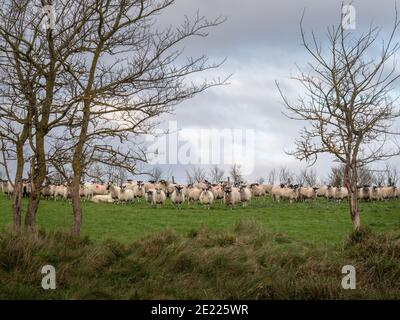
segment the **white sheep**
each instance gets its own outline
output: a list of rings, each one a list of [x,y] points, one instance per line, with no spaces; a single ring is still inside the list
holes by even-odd
[[[152,206],[154,203],[154,199],[153,201],[154,197],[155,189],[149,189],[149,190],[145,192],[145,199],[149,206]]]
[[[318,187],[300,187],[299,192],[299,198],[301,201],[310,200],[316,200]]]
[[[245,207],[247,206],[252,197],[252,194],[250,189],[245,185],[241,185],[239,190],[240,192],[240,201],[242,202],[242,206]]]
[[[336,200],[340,202],[348,198],[349,192],[348,194],[348,189],[345,187],[337,187],[335,191],[334,198]]]
[[[59,198],[68,199],[68,197],[69,191],[67,186],[63,185],[58,185],[55,187],[54,200],[57,200]]]
[[[260,197],[265,195],[266,193],[266,192],[263,186],[257,183],[253,183],[255,184],[251,184],[250,187],[252,194],[255,197]]]
[[[387,187],[382,187],[382,198],[386,200],[395,198],[396,192],[396,187],[394,186],[385,186]]]
[[[185,191],[183,186],[179,185],[175,185],[175,189],[172,193],[171,196],[171,200],[174,206],[176,207],[180,207],[185,200]]]
[[[214,196],[211,190],[211,186],[206,186],[208,187],[203,188],[199,196],[199,199],[200,203],[204,205],[204,207],[208,209],[209,210],[214,201]]]
[[[280,202],[281,196],[283,192],[285,187],[287,187],[283,184],[279,185],[281,186],[274,186],[271,191],[273,201]]]
[[[274,186],[271,184],[263,184],[262,186],[264,190],[265,194],[271,194],[272,192],[272,190]]]
[[[364,185],[364,186],[358,189],[358,197],[360,200],[369,201],[370,199],[371,190],[370,192],[370,186],[366,185]]]
[[[145,197],[145,193],[146,193],[145,189],[144,184],[142,181],[138,181],[137,185],[133,188],[134,196],[139,202],[141,198]]]
[[[94,196],[89,200],[95,203],[113,203],[114,201],[114,200],[111,194],[106,194],[108,195],[96,195]]]
[[[280,197],[285,200],[289,200],[290,203],[293,203],[294,201],[298,201],[299,197],[299,188],[296,184],[295,186],[283,187],[280,193]]]
[[[215,199],[223,199],[224,195],[223,186],[219,184],[212,184],[211,187],[211,191],[213,192],[214,198]]]
[[[189,203],[192,203],[199,200],[200,195],[202,191],[203,190],[196,187],[190,187],[192,188],[188,188],[188,199]]]
[[[240,193],[238,189],[238,188],[227,185],[224,189],[224,203],[232,209],[235,205],[236,203],[240,201]]]
[[[165,203],[166,199],[166,195],[163,189],[159,187],[156,187],[153,196],[153,203],[157,205],[157,208],[161,208]]]
[[[108,188],[113,199],[118,199],[119,202],[130,202],[134,200],[134,193],[132,189],[127,189],[126,186],[122,187],[117,187],[112,184],[110,184],[109,183]]]
[[[10,181],[6,180],[7,181],[3,181],[2,186],[2,191],[5,195],[10,196],[12,196],[14,192],[14,188]]]

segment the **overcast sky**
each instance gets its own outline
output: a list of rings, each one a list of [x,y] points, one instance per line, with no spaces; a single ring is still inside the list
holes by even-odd
[[[342,1],[336,0],[291,0],[251,0],[247,1],[231,0],[177,0],[175,5],[160,17],[160,23],[176,25],[187,15],[192,16],[198,11],[210,19],[220,15],[227,18],[226,23],[210,31],[210,37],[192,40],[185,49],[187,55],[198,56],[205,53],[212,61],[228,60],[213,75],[218,76],[233,75],[228,86],[213,88],[178,106],[174,115],[169,116],[167,120],[177,120],[178,128],[182,130],[208,128],[254,129],[256,134],[254,168],[246,177],[249,182],[261,177],[266,178],[270,169],[286,166],[296,171],[306,167],[306,163],[301,163],[284,152],[293,149],[293,143],[300,128],[306,124],[291,120],[282,115],[283,106],[275,85],[276,80],[291,94],[295,95],[299,93],[298,85],[288,78],[296,73],[296,64],[304,68],[310,59],[301,45],[299,21],[305,9],[304,27],[306,31],[314,30],[320,39],[324,39],[327,27],[339,22]],[[395,1],[362,0],[353,2],[356,12],[356,31],[363,31],[372,22],[379,27],[383,27],[382,36],[386,35],[394,20]],[[320,158],[315,168],[320,177],[325,177],[328,169],[333,163],[330,156]],[[185,180],[185,166],[173,166],[173,171],[178,180]]]

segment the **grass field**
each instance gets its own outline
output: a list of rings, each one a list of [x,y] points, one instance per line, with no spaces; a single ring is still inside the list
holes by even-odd
[[[271,231],[281,233],[291,239],[307,244],[313,244],[336,245],[342,243],[344,237],[351,232],[351,223],[346,203],[328,202],[324,199],[320,199],[316,202],[302,203],[273,203],[270,198],[265,199],[254,199],[248,208],[237,207],[233,210],[227,208],[221,203],[216,203],[210,210],[206,210],[200,205],[194,205],[190,207],[186,204],[179,210],[175,209],[169,201],[163,209],[149,208],[144,201],[137,203],[125,205],[117,204],[96,204],[88,202],[83,202],[84,220],[81,234],[95,241],[104,240],[110,238],[124,243],[128,243],[144,236],[169,228],[183,235],[194,229],[206,227],[212,230],[222,230],[231,228],[241,220],[254,219]],[[361,203],[361,220],[363,225],[368,226],[375,231],[381,231],[400,230],[400,200],[382,202]],[[68,229],[71,223],[71,208],[69,203],[64,201],[42,200],[38,216],[38,224],[46,230],[59,230]],[[5,229],[11,222],[11,201],[4,196],[0,196],[0,228]]]
[[[12,232],[8,227],[11,221],[10,199],[0,197],[0,270],[0,299],[400,299],[400,201],[361,203],[361,217],[364,228],[356,233],[351,233],[351,224],[345,203],[340,204],[321,200],[311,203],[274,203],[269,199],[257,199],[247,208],[226,209],[220,202],[208,211],[199,206],[177,210],[168,203],[164,209],[148,208],[144,202],[128,205],[84,203],[83,238],[73,238],[68,231],[71,220],[71,207],[66,201],[42,200],[38,217],[41,232],[31,234]],[[52,264],[57,269],[57,290],[43,290],[40,285],[42,277],[40,270],[46,264]],[[357,290],[344,290],[341,286],[342,266],[352,264],[357,269]]]

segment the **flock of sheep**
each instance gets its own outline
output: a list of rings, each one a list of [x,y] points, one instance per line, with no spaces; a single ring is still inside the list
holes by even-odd
[[[230,207],[240,204],[246,207],[253,197],[263,197],[270,195],[274,201],[302,202],[308,200],[315,200],[319,197],[324,197],[329,200],[341,201],[348,199],[348,190],[344,187],[323,186],[307,187],[301,185],[283,184],[276,186],[269,184],[261,184],[255,183],[248,185],[243,183],[233,184],[225,182],[211,184],[207,181],[186,185],[178,184],[163,180],[159,182],[146,182],[129,180],[118,187],[114,183],[100,184],[93,182],[82,184],[80,191],[81,198],[97,203],[125,203],[144,200],[150,205],[159,208],[165,204],[167,198],[170,198],[173,205],[179,209],[185,201],[191,204],[198,202],[208,209],[217,199]],[[400,188],[393,186],[361,186],[359,190],[359,198],[366,201],[375,200],[384,200],[400,198]],[[41,191],[42,197],[56,199],[70,199],[70,191],[68,186],[62,185],[44,185]],[[2,193],[11,196],[13,193],[13,185],[8,181],[2,180],[0,184]],[[23,192],[25,197],[30,194],[31,187],[29,181],[24,181]]]

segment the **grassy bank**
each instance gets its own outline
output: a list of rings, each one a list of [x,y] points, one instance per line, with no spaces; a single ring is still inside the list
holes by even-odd
[[[75,239],[62,232],[39,233],[31,236],[6,232],[0,234],[0,298],[35,299],[331,299],[400,298],[400,233],[381,234],[365,231],[347,238],[336,250],[323,246],[304,246],[302,242],[294,241],[286,236],[265,229],[263,225],[253,220],[246,220],[227,230],[212,230],[201,228],[182,235],[171,230],[167,230],[137,240],[129,244],[122,244],[116,241],[92,242],[87,238]],[[51,263],[57,270],[57,289],[49,292],[41,289],[41,266]],[[341,267],[348,264],[354,265],[357,273],[357,290],[343,290],[341,286]]]

